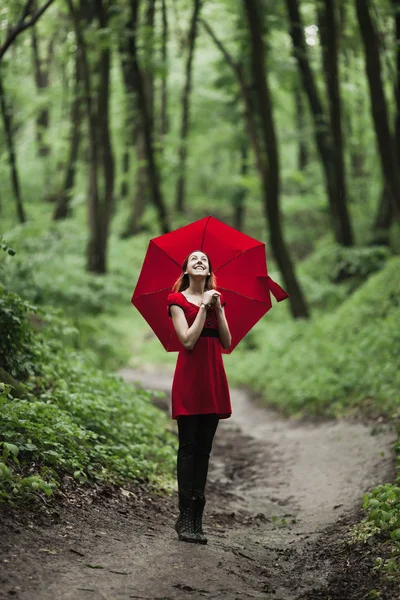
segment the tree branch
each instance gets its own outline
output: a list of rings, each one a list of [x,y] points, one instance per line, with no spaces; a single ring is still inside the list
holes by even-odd
[[[28,0],[23,11],[21,18],[17,25],[11,30],[7,38],[4,43],[0,47],[0,61],[9,47],[20,33],[21,33],[36,23],[36,22],[42,15],[52,3],[55,0],[47,0],[44,5],[33,14],[29,20],[25,21],[26,18],[29,13],[33,0]]]
[[[257,167],[260,174],[267,172],[267,164],[263,159],[260,141],[256,123],[254,119],[254,109],[246,81],[242,64],[235,61],[231,54],[227,51],[210,26],[202,17],[199,21],[213,41],[224,57],[227,63],[232,69],[237,79],[244,106],[245,113],[245,117],[249,138],[253,146]]]

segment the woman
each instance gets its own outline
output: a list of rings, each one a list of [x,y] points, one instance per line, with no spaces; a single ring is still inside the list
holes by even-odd
[[[179,514],[175,527],[180,540],[188,542],[207,543],[202,527],[202,518],[206,500],[205,491],[210,453],[219,419],[231,417],[230,394],[223,361],[221,348],[228,349],[231,344],[231,336],[224,310],[225,302],[221,293],[216,290],[216,281],[209,258],[203,251],[195,251],[188,255],[182,266],[182,273],[173,287],[173,292],[168,295],[168,315],[172,318],[174,328],[182,346],[179,352],[172,387],[172,418],[177,420],[179,443],[177,461],[178,497]]]

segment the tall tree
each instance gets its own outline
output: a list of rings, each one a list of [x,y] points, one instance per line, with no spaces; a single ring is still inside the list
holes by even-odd
[[[243,232],[245,209],[245,202],[247,194],[247,189],[242,183],[236,187],[234,198],[234,213],[233,224],[234,228]],[[240,176],[245,178],[248,173],[248,139],[242,139],[240,147]]]
[[[17,213],[20,223],[24,223],[26,219],[21,192],[19,174],[15,149],[15,145],[11,115],[11,108],[7,101],[3,82],[2,71],[2,66],[0,63],[0,105],[7,150],[11,173],[11,178],[17,209]]]
[[[154,148],[154,70],[153,62],[154,44],[155,0],[146,0],[146,5],[144,29],[144,48],[141,72],[144,93],[147,111],[148,122],[152,144],[152,148]],[[144,129],[141,118],[139,118],[136,135],[136,153],[137,163],[135,182],[135,193],[132,205],[131,215],[128,221],[128,228],[124,235],[131,235],[141,231],[141,222],[145,209],[146,203],[149,193],[149,187],[146,162],[147,158],[146,145]],[[138,86],[138,80],[136,77],[136,83]]]
[[[74,186],[79,148],[81,141],[81,130],[83,116],[82,91],[82,70],[79,57],[79,53],[76,53],[75,66],[75,75],[74,90],[71,109],[70,122],[70,146],[63,188],[59,195],[53,218],[56,220],[63,219],[71,215],[71,211],[70,204],[72,191]]]
[[[257,107],[260,124],[260,137],[262,141],[263,155],[264,162],[268,165],[268,171],[264,171],[266,178],[263,182],[264,200],[264,207],[269,233],[270,244],[286,285],[289,294],[291,310],[294,317],[305,317],[309,316],[306,302],[295,274],[294,266],[284,239],[282,227],[279,203],[280,186],[279,157],[278,147],[272,111],[272,103],[267,76],[268,70],[266,66],[262,27],[263,19],[258,0],[244,0],[244,6],[247,17],[250,32],[251,64],[257,102]]]
[[[34,68],[35,83],[39,96],[42,96],[49,86],[49,80],[50,68],[53,55],[55,38],[53,36],[48,40],[45,58],[42,58],[40,51],[38,35],[34,25],[31,30],[33,64]],[[47,156],[50,152],[50,146],[48,142],[45,138],[49,125],[49,107],[46,101],[45,106],[41,106],[36,121],[36,136],[39,156]]]
[[[88,198],[89,240],[87,252],[87,266],[89,271],[100,273],[105,273],[107,269],[107,246],[110,223],[113,207],[114,177],[114,161],[111,146],[109,126],[109,98],[110,56],[111,52],[109,40],[102,40],[101,48],[95,47],[96,60],[93,66],[89,62],[88,45],[83,32],[87,28],[89,23],[94,24],[101,30],[107,30],[109,22],[109,11],[111,0],[97,0],[92,4],[84,0],[80,0],[79,11],[74,8],[73,0],[67,0],[74,26],[81,63],[88,127],[89,157],[89,191]]]
[[[162,71],[161,94],[161,119],[160,132],[162,137],[167,134],[169,129],[168,108],[168,91],[167,87],[168,75],[168,18],[166,0],[162,0]]]
[[[185,205],[186,171],[187,153],[188,155],[187,142],[190,120],[190,99],[192,84],[192,68],[197,32],[198,21],[201,5],[201,0],[193,0],[193,9],[188,38],[188,51],[185,70],[186,74],[185,84],[182,95],[182,110],[180,134],[180,142],[178,154],[179,158],[178,176],[176,188],[176,193],[175,208],[177,212],[183,213]]]
[[[335,238],[338,243],[347,246],[353,245],[352,231],[345,197],[342,192],[336,161],[336,155],[331,132],[330,121],[323,108],[313,73],[310,66],[299,6],[298,0],[286,0],[287,9],[290,26],[290,33],[293,45],[293,52],[298,64],[304,87],[309,103],[314,123],[314,132],[317,146],[323,166],[325,178],[325,184],[330,210],[332,224]],[[333,60],[337,63],[337,57]],[[333,87],[337,86],[336,82]]]
[[[130,14],[128,28],[132,33],[128,38],[127,45],[129,60],[129,70],[128,77],[132,83],[132,87],[136,86],[137,105],[143,131],[143,137],[146,155],[146,160],[148,183],[151,198],[157,212],[161,231],[166,234],[170,230],[168,216],[161,189],[159,170],[155,158],[152,130],[152,120],[147,101],[145,87],[145,83],[139,62],[137,48],[138,12],[139,4],[140,0],[130,0]]]
[[[383,87],[378,36],[371,17],[369,0],[355,0],[357,16],[364,47],[366,72],[368,81],[372,114],[382,170],[393,209],[400,219],[400,174],[399,167],[400,163],[395,141],[391,131],[386,100]]]
[[[299,171],[305,170],[309,162],[309,150],[306,138],[305,131],[306,116],[304,102],[302,92],[296,79],[294,87],[295,114],[298,139],[298,145],[297,162]]]
[[[390,230],[393,223],[394,213],[394,209],[391,197],[391,193],[387,183],[384,183],[373,225],[373,243],[380,243],[386,245],[390,245]],[[394,142],[396,145],[396,154],[397,160],[400,160],[400,0],[391,0],[394,22],[395,61],[396,69],[396,73],[394,79],[394,92],[396,111],[394,129]]]
[[[320,0],[317,11],[322,45],[323,65],[327,90],[328,103],[329,107],[330,125],[333,141],[334,162],[337,186],[341,205],[345,208],[346,224],[346,245],[353,244],[353,236],[350,218],[347,211],[347,187],[345,174],[344,147],[342,131],[342,105],[339,81],[338,52],[338,21],[339,15],[337,9],[337,2],[335,7],[334,0]]]

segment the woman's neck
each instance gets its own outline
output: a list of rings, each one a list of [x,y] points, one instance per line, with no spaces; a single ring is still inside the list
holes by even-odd
[[[201,296],[204,294],[205,286],[203,282],[195,283],[191,282],[188,288],[186,288],[187,293],[188,293],[193,296]]]

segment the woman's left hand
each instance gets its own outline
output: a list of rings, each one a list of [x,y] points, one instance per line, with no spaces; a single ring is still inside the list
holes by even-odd
[[[214,306],[219,309],[221,308],[220,293],[220,292],[215,291],[213,296],[215,301],[213,302],[212,306]]]

